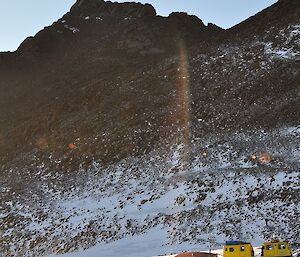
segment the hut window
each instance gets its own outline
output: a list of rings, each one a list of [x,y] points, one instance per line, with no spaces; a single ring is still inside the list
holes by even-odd
[[[241,246],[240,248],[241,252],[244,252],[245,250],[245,246]]]
[[[229,248],[230,253],[231,252],[234,252],[234,248]]]
[[[266,248],[266,250],[272,250],[272,245],[267,245]]]

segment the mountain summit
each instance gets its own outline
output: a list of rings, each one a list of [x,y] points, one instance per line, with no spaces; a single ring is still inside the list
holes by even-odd
[[[217,30],[211,26],[205,26],[202,21],[195,16],[191,16],[184,13],[173,13],[168,17],[163,17],[157,16],[154,8],[150,4],[130,3],[116,3],[100,1],[77,1],[66,15],[56,23],[37,34],[34,38],[27,39],[19,48],[18,52],[38,51],[37,53],[54,54],[58,51],[63,49],[73,47],[80,50],[85,46],[85,51],[91,49],[91,51],[99,47],[103,50],[113,49],[112,50],[163,52],[177,51],[175,44],[181,38],[185,40],[188,44],[193,45],[207,40],[212,37],[217,38],[221,34],[222,30]]]
[[[116,16],[125,18],[129,16],[138,17],[152,17],[152,18],[156,16],[156,11],[152,5],[148,4],[143,5],[139,3],[124,3],[122,4],[110,2],[106,2],[103,0],[92,0],[88,1],[86,0],[82,0],[76,2],[71,9],[71,13],[75,15],[81,16],[90,15],[100,15],[102,14],[106,16]]]

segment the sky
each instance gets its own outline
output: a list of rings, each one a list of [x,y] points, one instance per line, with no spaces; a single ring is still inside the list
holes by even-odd
[[[27,36],[33,36],[39,31],[45,27],[50,25],[64,15],[77,0],[0,0],[0,51],[15,51]],[[156,8],[158,15],[167,16],[174,11],[183,11],[198,16],[206,25],[209,21],[223,28],[229,28],[237,24],[276,2],[278,0],[140,0],[139,2],[152,4]],[[117,2],[127,2],[125,0],[121,0]]]

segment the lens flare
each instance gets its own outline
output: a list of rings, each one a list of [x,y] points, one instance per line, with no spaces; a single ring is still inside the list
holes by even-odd
[[[70,143],[68,146],[70,150],[74,150],[76,147],[76,145],[74,143]]]
[[[175,112],[169,117],[171,122],[176,121],[176,125],[178,121],[181,129],[174,134],[179,136],[174,140],[180,144],[179,150],[178,152],[179,156],[178,157],[181,165],[175,169],[182,173],[182,176],[183,180],[191,162],[191,144],[190,146],[191,138],[191,131],[190,127],[191,119],[191,107],[190,90],[189,71],[189,67],[188,56],[186,46],[184,41],[179,36],[178,45],[178,65],[176,74],[177,78],[175,82],[176,89],[176,93],[173,105]],[[169,238],[171,242],[175,242],[178,234],[179,234],[177,227],[180,227],[180,215],[175,215],[170,223],[169,234]]]
[[[270,163],[272,159],[270,154],[266,152],[263,152],[259,157],[259,162],[262,164],[268,164]]]
[[[185,44],[183,40],[179,40],[179,66],[177,70],[178,72],[178,78],[176,87],[177,97],[177,101],[179,108],[179,119],[182,127],[181,136],[183,147],[181,156],[181,160],[184,164],[186,169],[190,162],[190,146],[191,132],[190,128],[191,116],[190,109],[191,111],[190,87],[189,74],[189,69],[188,56]]]
[[[2,148],[3,147],[5,143],[4,137],[0,132],[0,148]]]

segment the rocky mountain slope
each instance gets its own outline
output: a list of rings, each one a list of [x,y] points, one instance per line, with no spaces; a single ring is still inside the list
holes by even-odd
[[[290,240],[295,248],[299,247],[299,204],[300,72],[300,4],[295,0],[283,0],[227,31],[211,24],[206,26],[199,18],[182,13],[174,13],[167,17],[157,16],[153,6],[130,3],[119,4],[97,0],[82,0],[77,2],[65,16],[33,37],[25,40],[15,53],[0,53],[0,160],[1,164],[0,235],[0,253],[5,256],[39,256],[88,248],[96,244],[128,239],[133,236],[150,235],[153,229],[164,235],[161,244],[168,247],[195,246],[205,249],[211,243],[217,247],[226,239],[234,238],[253,241],[258,244],[264,239],[269,239],[274,232],[280,237]]]
[[[3,67],[1,71],[1,90],[6,93],[1,95],[1,118],[4,122],[2,132],[5,139],[2,157],[6,155],[9,160],[18,148],[21,152],[31,150],[42,137],[56,149],[66,150],[65,146],[79,137],[86,137],[88,148],[91,149],[91,139],[96,132],[101,134],[110,131],[110,135],[106,136],[107,143],[98,142],[92,151],[105,162],[146,151],[159,141],[156,131],[161,129],[166,121],[165,114],[174,102],[169,98],[172,93],[177,71],[177,64],[168,67],[171,78],[165,83],[160,79],[158,71],[165,76],[165,70],[156,66],[164,64],[167,59],[177,55],[180,40],[191,47],[207,43],[206,39],[219,35],[224,31],[214,26],[206,26],[197,18],[175,12],[167,18],[156,16],[153,7],[136,4],[119,4],[101,1],[85,1],[76,3],[68,14],[48,28],[40,32],[33,38],[28,38],[12,56],[4,56]],[[132,133],[134,125],[144,136],[142,140]],[[147,127],[150,121],[153,128]],[[116,150],[121,157],[116,157]],[[111,153],[107,158],[105,152]]]

